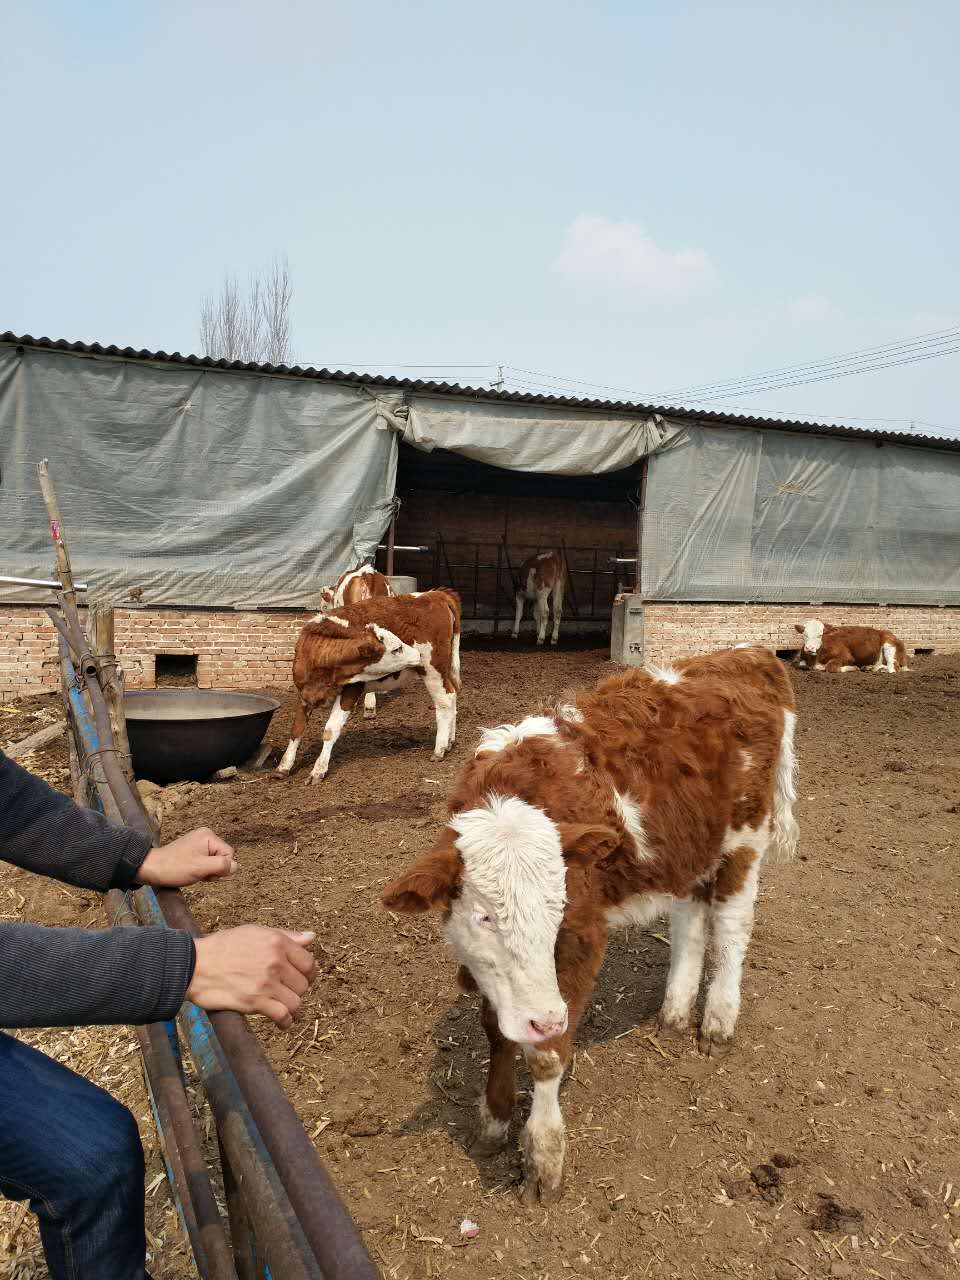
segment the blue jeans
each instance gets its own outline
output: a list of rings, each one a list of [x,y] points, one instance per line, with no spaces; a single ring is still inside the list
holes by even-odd
[[[27,1200],[39,1219],[41,1236],[51,1280],[144,1280],[145,1250],[144,1211],[144,1160],[137,1125],[131,1113],[106,1092],[41,1053],[0,1032],[0,1193],[12,1200]]]

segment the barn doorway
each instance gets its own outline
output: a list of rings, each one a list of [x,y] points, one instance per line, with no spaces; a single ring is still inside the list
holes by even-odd
[[[566,477],[514,472],[482,464],[442,450],[427,454],[401,443],[398,464],[397,496],[402,500],[395,531],[398,547],[420,547],[419,551],[396,551],[395,573],[414,575],[422,586],[451,585],[461,594],[464,619],[484,623],[493,633],[509,630],[513,620],[516,575],[524,559],[534,552],[557,549],[564,555],[569,573],[563,616],[571,623],[609,626],[614,595],[635,582],[637,543],[637,495],[640,465],[604,476]],[[381,551],[377,567],[386,565]]]

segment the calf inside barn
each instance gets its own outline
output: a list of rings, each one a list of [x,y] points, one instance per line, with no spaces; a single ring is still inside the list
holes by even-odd
[[[527,558],[519,570],[516,597],[516,610],[512,634],[513,639],[518,638],[525,602],[533,601],[538,647],[543,644],[546,636],[552,600],[553,625],[550,644],[556,646],[558,640],[566,580],[566,568],[562,554],[554,550],[536,553]]]
[[[386,907],[401,911],[444,910],[446,936],[461,963],[461,982],[483,995],[482,1022],[490,1043],[490,1068],[477,1136],[480,1151],[490,1152],[505,1142],[516,1098],[515,1055],[519,1045],[534,1079],[534,1100],[523,1138],[527,1199],[549,1201],[560,1194],[566,1135],[557,1097],[578,1021],[592,992],[610,928],[648,922],[666,910],[671,912],[671,962],[660,1025],[684,1031],[693,1019],[710,931],[714,961],[700,1029],[700,1045],[707,1054],[731,1042],[739,1011],[742,970],[751,933],[760,864],[768,848],[790,857],[796,846],[794,755],[795,704],[786,671],[773,654],[763,649],[741,649],[680,662],[672,669],[632,670],[605,680],[570,703],[483,733],[475,758],[466,766],[449,804],[450,818],[436,845],[382,894]]]
[[[437,729],[434,757],[441,760],[456,740],[457,693],[460,687],[460,604],[455,593],[444,588],[402,596],[374,597],[318,615],[301,630],[294,655],[293,680],[300,696],[289,742],[277,771],[286,775],[292,770],[310,714],[321,707],[332,706],[323,733],[323,747],[309,778],[314,784],[326,776],[333,748],[361,693],[398,679],[405,670],[413,669],[421,676],[435,708]]]
[[[864,669],[894,673],[899,670],[910,670],[906,665],[906,651],[903,642],[890,631],[862,626],[845,626],[837,627],[813,619],[795,625],[795,629],[803,638],[803,646],[798,664],[802,668],[836,673]]]

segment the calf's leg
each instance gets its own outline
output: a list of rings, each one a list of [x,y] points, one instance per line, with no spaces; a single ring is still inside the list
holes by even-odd
[[[660,1027],[674,1031],[686,1031],[690,1026],[703,972],[707,933],[708,903],[698,898],[677,899],[672,908],[670,931],[671,959],[665,995],[659,1016]]]
[[[478,1156],[490,1156],[502,1150],[507,1141],[510,1122],[516,1103],[516,1044],[502,1036],[495,1010],[485,998],[482,1005],[481,1020],[489,1042],[490,1056],[488,1076],[485,1094],[480,1101],[479,1120],[470,1145],[471,1154]]]
[[[436,718],[437,730],[434,753],[434,759],[442,760],[451,748],[455,739],[456,711],[456,693],[448,691],[447,684],[440,672],[429,663],[424,663],[423,679],[434,705]]]
[[[565,1148],[565,1126],[559,1103],[559,1091],[563,1076],[570,1062],[578,1020],[589,998],[605,949],[605,935],[585,954],[581,945],[583,940],[561,931],[557,946],[557,969],[560,988],[568,1007],[568,1026],[564,1034],[541,1044],[523,1046],[524,1058],[534,1080],[534,1096],[530,1114],[522,1135],[524,1166],[523,1201],[529,1205],[554,1202],[561,1196]]]
[[[524,1056],[534,1081],[533,1103],[522,1137],[524,1168],[523,1200],[527,1205],[548,1204],[558,1200],[561,1194],[566,1141],[565,1125],[559,1103],[559,1089],[570,1058],[573,1032],[570,1028],[564,1035],[542,1046],[524,1045]]]
[[[518,639],[520,625],[523,613],[525,597],[523,591],[518,591],[515,598],[516,602],[515,617],[513,628],[511,635],[513,639]]]
[[[714,969],[708,988],[700,1034],[700,1049],[708,1055],[721,1051],[733,1038],[740,1007],[743,967],[752,932],[755,904],[762,853],[742,846],[732,852],[717,874],[711,908]]]
[[[371,691],[364,694],[363,711],[363,719],[373,719],[376,715],[376,694]]]
[[[537,628],[537,645],[542,646],[544,642],[549,618],[549,608],[548,603],[549,591],[538,591],[535,599],[534,611]]]
[[[309,781],[313,784],[320,782],[326,775],[328,770],[333,748],[349,718],[352,711],[360,697],[361,689],[360,685],[345,685],[335,700],[323,732],[323,744],[321,752],[312,770]]]
[[[288,775],[293,768],[307,722],[309,713],[302,699],[298,697],[297,707],[291,731],[291,738],[276,771],[278,775]]]
[[[551,645],[557,645],[564,597],[564,582],[562,577],[557,579],[553,591],[553,624],[551,640]]]

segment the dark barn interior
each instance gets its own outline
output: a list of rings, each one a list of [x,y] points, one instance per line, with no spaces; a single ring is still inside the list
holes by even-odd
[[[514,575],[529,554],[554,548],[565,554],[569,579],[562,613],[569,622],[610,623],[612,601],[620,586],[633,584],[637,543],[637,499],[640,464],[614,473],[582,477],[557,476],[504,470],[441,450],[425,453],[401,443],[398,464],[397,495],[401,501],[395,533],[397,547],[418,546],[426,550],[395,552],[395,573],[416,576],[421,587],[452,584],[462,596],[464,618],[492,623],[494,632],[511,629],[514,611]],[[385,568],[385,552],[378,553],[378,568]]]

